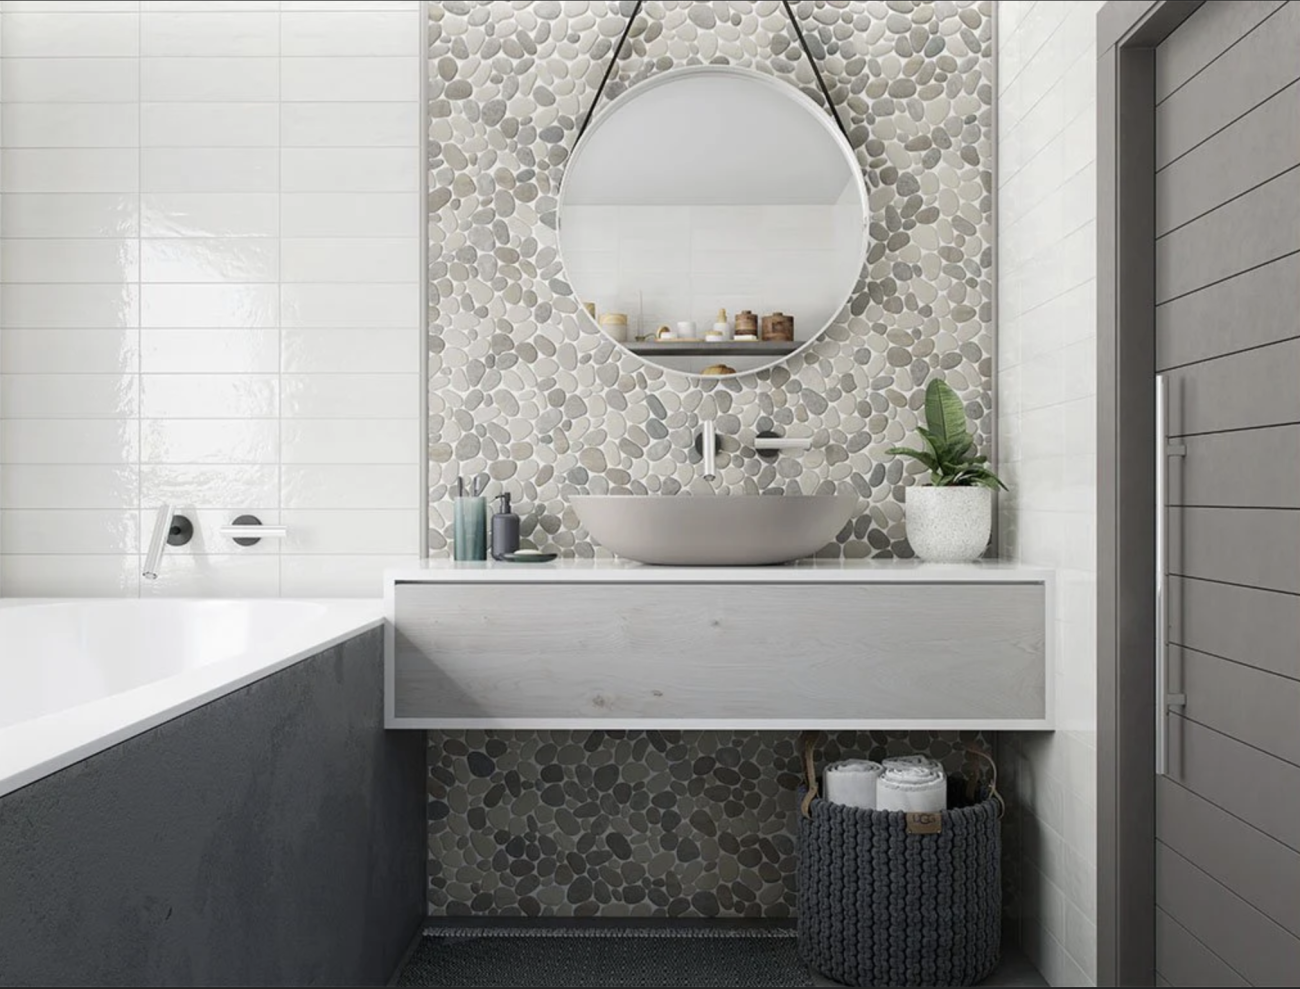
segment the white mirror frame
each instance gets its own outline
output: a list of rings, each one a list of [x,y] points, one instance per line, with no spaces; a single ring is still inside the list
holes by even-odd
[[[842,317],[853,296],[853,289],[865,275],[866,258],[869,248],[870,207],[865,178],[854,150],[830,113],[812,100],[790,81],[740,66],[700,65],[669,69],[639,83],[612,100],[606,108],[593,118],[566,163],[555,209],[557,253],[566,281],[576,296],[578,291],[568,276],[568,267],[563,258],[562,218],[568,185],[567,180],[584,149],[590,144],[589,137],[620,108],[652,90],[690,76],[723,74],[741,77],[766,85],[781,98],[793,101],[816,117],[859,180],[856,184],[862,215],[862,225],[858,260],[860,273],[843,301],[823,325],[794,351],[762,365],[723,376],[708,375],[665,366],[649,357],[634,353],[623,343],[607,337],[582,306],[578,307],[578,321],[586,320],[592,332],[599,333],[613,345],[646,364],[666,373],[680,375],[693,380],[719,381],[732,380],[770,370],[798,357],[819,340],[829,327]]]

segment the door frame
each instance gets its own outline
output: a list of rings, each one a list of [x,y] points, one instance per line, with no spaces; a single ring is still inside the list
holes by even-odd
[[[1098,783],[1097,920],[1098,986],[1150,986],[1155,984],[1155,682],[1152,660],[1156,633],[1155,486],[1155,49],[1200,6],[1203,0],[1110,0],[1097,16],[1097,472],[1097,779]]]

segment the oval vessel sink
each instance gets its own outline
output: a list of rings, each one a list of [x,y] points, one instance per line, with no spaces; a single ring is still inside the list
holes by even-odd
[[[860,500],[856,494],[827,495],[653,496],[617,495],[575,495],[569,499],[584,526],[596,541],[618,556],[648,564],[692,566],[741,566],[779,564],[809,557],[830,542],[856,511]]]

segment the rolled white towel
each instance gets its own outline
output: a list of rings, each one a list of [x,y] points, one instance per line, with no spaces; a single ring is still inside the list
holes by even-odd
[[[940,762],[925,754],[913,754],[909,755],[888,757],[881,762],[886,771],[891,768],[912,767],[918,766],[927,767],[933,767],[942,770],[942,766]]]
[[[884,769],[879,763],[868,760],[851,759],[834,763],[826,767],[824,775],[825,798],[830,802],[860,809],[873,810],[877,808],[877,781]]]
[[[946,778],[943,771],[934,766],[912,765],[887,766],[877,782],[877,810],[884,811],[920,812],[936,813],[946,810]]]

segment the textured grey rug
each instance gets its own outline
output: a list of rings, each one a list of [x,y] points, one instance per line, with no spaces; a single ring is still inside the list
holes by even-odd
[[[590,930],[439,928],[426,933],[413,952],[396,983],[403,986],[524,987],[805,987],[818,985],[798,957],[793,930],[624,929]]]

